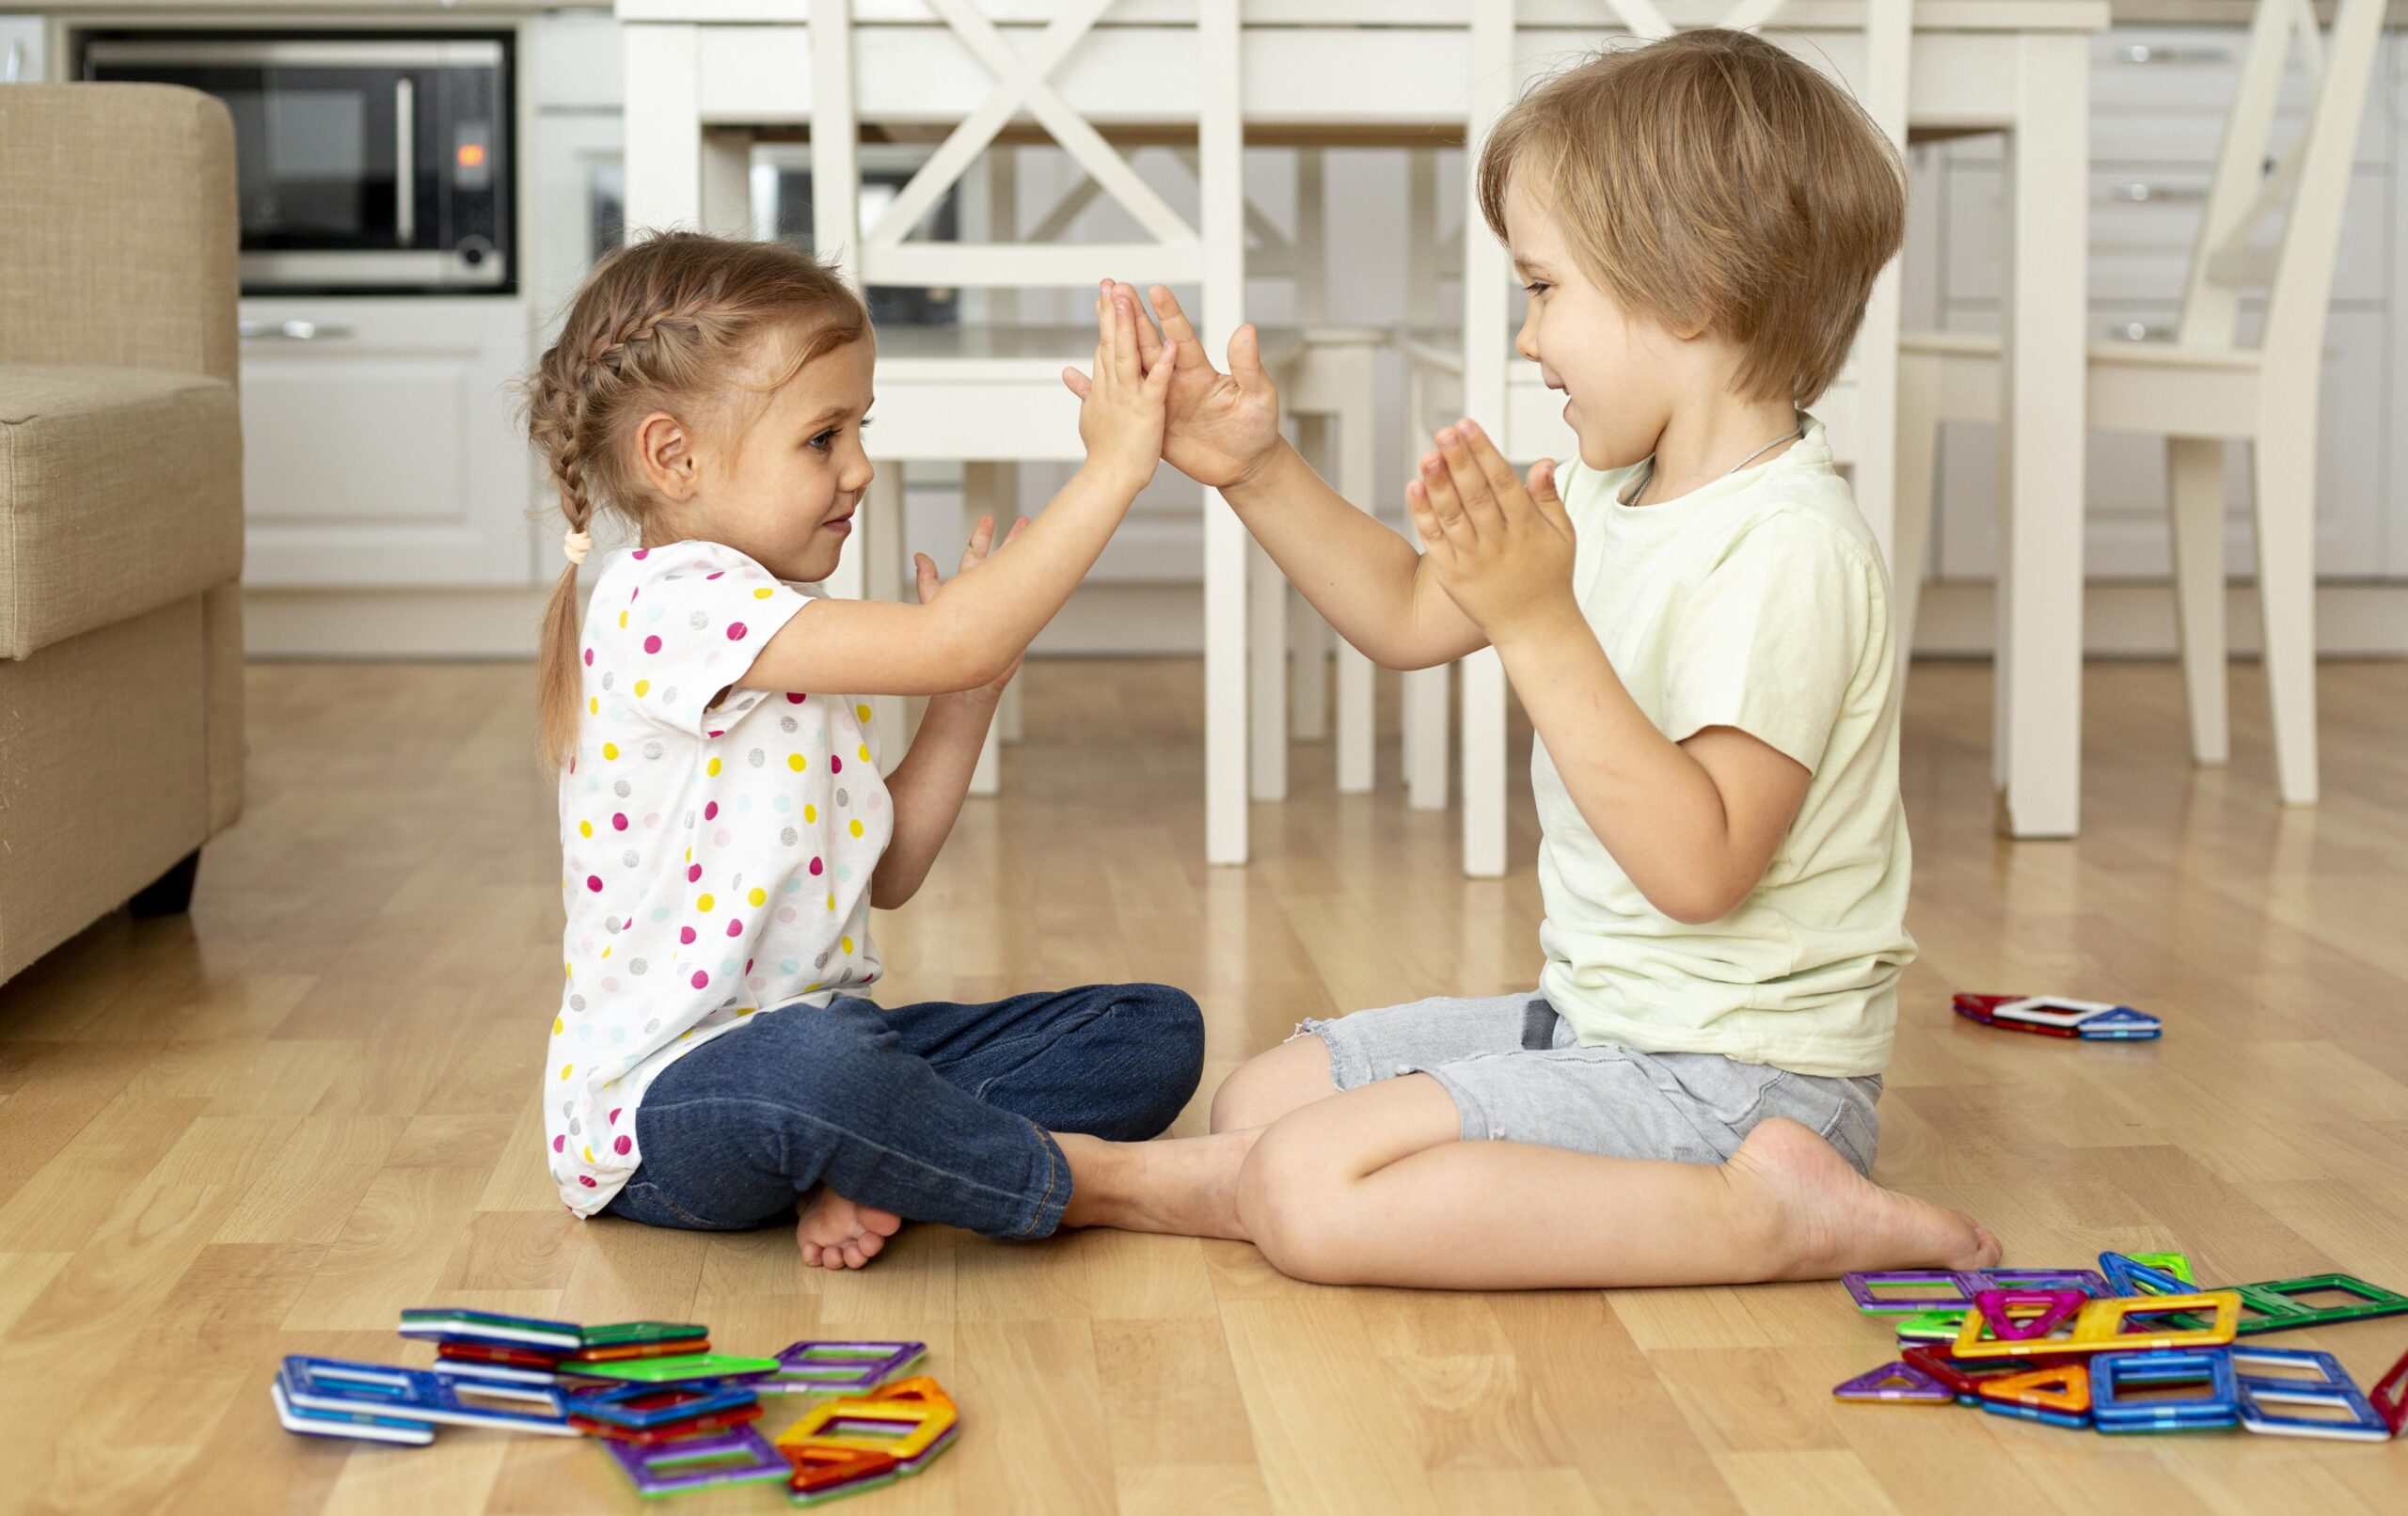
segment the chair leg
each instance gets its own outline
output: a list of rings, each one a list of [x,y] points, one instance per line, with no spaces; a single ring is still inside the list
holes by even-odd
[[[1407,776],[1409,810],[1442,811],[1448,804],[1450,789],[1450,710],[1452,664],[1440,664],[1431,668],[1408,671],[1402,675],[1405,766]]]
[[[2221,440],[2172,437],[2167,440],[2167,465],[2178,639],[2195,763],[2208,765],[2225,764],[2228,756],[2226,671],[2224,444]]]
[[[1261,801],[1283,801],[1288,796],[1287,675],[1288,671],[1287,581],[1266,552],[1249,540],[1246,553],[1250,584],[1248,596],[1251,776],[1251,798]]]
[[[2258,576],[2264,638],[2263,662],[2271,707],[2278,786],[2284,804],[2315,804],[2319,794],[2314,600],[2316,466],[2315,406],[2312,392],[2305,405],[2290,405],[2282,419],[2262,424],[2255,446]]]
[[[1893,494],[1893,619],[1899,687],[1903,690],[1910,665],[1933,515],[1938,430],[1935,390],[1939,381],[1939,363],[1925,355],[1901,355],[1897,371],[1897,413]]]
[[[904,470],[898,463],[878,470],[856,518],[862,539],[854,548],[861,556],[861,598],[868,600],[900,601],[907,576]],[[874,695],[868,698],[879,734],[878,747],[883,771],[891,772],[908,749],[904,729],[905,705],[900,696]]]
[[[1283,590],[1293,653],[1291,721],[1293,740],[1317,743],[1328,738],[1328,690],[1329,649],[1325,624],[1298,594]],[[1326,445],[1330,431],[1327,417],[1299,413],[1296,418],[1298,450],[1318,469],[1327,470]]]
[[[965,540],[980,516],[993,515],[998,541],[1009,528],[1006,471],[1014,466],[987,461],[969,461],[962,464],[964,532]],[[967,792],[979,797],[1000,795],[1001,784],[999,746],[1003,734],[1000,709],[997,720],[990,721]],[[1015,697],[1019,680],[1006,689],[1006,699]]]
[[[1346,407],[1339,416],[1334,483],[1340,494],[1356,507],[1376,515],[1377,480],[1377,363],[1369,349],[1350,354],[1343,388]],[[1336,786],[1340,793],[1370,794],[1376,781],[1375,677],[1371,660],[1339,638],[1336,641],[1338,697]]]
[[[1462,659],[1463,813],[1464,871],[1470,877],[1497,877],[1505,873],[1507,861],[1506,809],[1508,783],[1506,764],[1507,681],[1497,651],[1487,646]]]

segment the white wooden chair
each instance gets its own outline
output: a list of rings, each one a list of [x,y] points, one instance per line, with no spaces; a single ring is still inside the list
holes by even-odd
[[[1479,418],[1515,464],[1576,455],[1576,444],[1532,365],[1511,363],[1509,258],[1474,205],[1476,166],[1487,131],[1511,102],[1516,80],[1513,0],[1475,0],[1471,31],[1464,263],[1464,313],[1459,344],[1439,334],[1415,334],[1405,345],[1413,369],[1407,440],[1418,457],[1433,429],[1463,415]],[[1830,434],[1835,459],[1849,466],[1859,506],[1884,545],[1890,540],[1898,372],[1899,272],[1894,262],[1876,283],[1849,368],[1814,410]],[[1461,660],[1461,706],[1464,870],[1476,876],[1499,876],[1506,868],[1506,682],[1493,648]],[[1913,0],[1863,0],[1866,55],[1863,78],[1847,81],[1877,126],[1904,150]],[[1407,772],[1415,804],[1443,805],[1447,786],[1444,729],[1449,699],[1443,669],[1408,679]],[[1653,39],[1670,36],[1676,28],[1652,0],[1604,0],[1604,7],[1632,36]],[[1777,20],[1785,0],[1737,0],[1715,25],[1753,30]]]
[[[2191,261],[2179,324],[2173,342],[2095,341],[2088,350],[2087,422],[2093,430],[2165,435],[2180,648],[2195,762],[2217,765],[2228,757],[2226,678],[2224,443],[2253,443],[2258,579],[2279,792],[2286,804],[2312,804],[2318,797],[2314,592],[2317,437],[2323,342],[2352,159],[2384,20],[2384,0],[2341,0],[2329,39],[2320,30],[2308,0],[2260,0]],[[1936,429],[1942,420],[2000,422],[2004,368],[1996,338],[1917,332],[1903,339],[1898,472],[1897,622],[1901,650],[1910,645],[1932,511]],[[2277,166],[2267,168],[2279,93],[2295,41],[2315,94],[2303,135]],[[2243,292],[2268,290],[2261,342],[2252,349],[2238,341]],[[2282,227],[2274,247],[2259,246],[2260,236],[2278,212]]]
[[[819,247],[859,285],[953,286],[983,290],[1080,287],[1109,277],[1202,286],[1203,340],[1215,351],[1241,320],[1244,267],[1236,0],[1196,0],[1193,9],[1198,87],[1195,117],[1201,208],[1195,227],[1164,202],[1093,124],[1070,108],[1048,79],[1090,35],[1114,0],[1066,0],[1027,46],[1015,45],[972,0],[927,0],[929,9],[996,81],[985,101],[964,116],[872,228],[860,225],[854,0],[811,0],[815,224]],[[830,588],[839,593],[900,594],[903,585],[901,466],[910,460],[962,460],[969,464],[1083,458],[1074,407],[1061,389],[1060,368],[1090,358],[1094,338],[1060,328],[970,326],[952,330],[896,332],[880,351],[878,422],[869,442],[881,471],[861,515],[861,541]],[[1045,242],[937,243],[910,240],[913,228],[1017,116],[1031,116],[1148,235],[1123,245]],[[1207,859],[1235,864],[1247,858],[1245,552],[1244,529],[1211,490],[1204,493],[1207,739]],[[1004,484],[996,472],[970,466],[964,482],[972,506],[996,499]],[[981,763],[983,785],[994,784],[992,750]],[[889,702],[880,719],[899,722],[901,702]]]

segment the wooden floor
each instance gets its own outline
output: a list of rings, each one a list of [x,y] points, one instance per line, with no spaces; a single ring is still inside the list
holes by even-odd
[[[805,1273],[785,1232],[705,1237],[567,1217],[540,1161],[536,1072],[557,989],[559,909],[551,795],[531,767],[531,674],[517,666],[252,668],[249,814],[209,850],[189,920],[102,923],[0,991],[0,1510],[596,1512],[641,1508],[598,1448],[455,1429],[422,1451],[303,1441],[277,1429],[265,1384],[288,1351],[423,1362],[392,1334],[400,1307],[448,1303],[578,1319],[692,1319],[728,1349],[769,1351],[804,1335],[918,1337],[966,1415],[960,1445],[922,1477],[845,1508],[865,1513],[1434,1512],[2389,1512],[2408,1510],[2408,1448],[2224,1434],[2113,1439],[1958,1411],[1838,1405],[1830,1386],[1891,1356],[1889,1337],[1831,1286],[1481,1297],[1315,1288],[1281,1279],[1248,1246],[1104,1233],[1007,1246],[933,1227],[911,1229],[863,1275]],[[2103,1249],[2187,1249],[2206,1280],[2235,1283],[2337,1269],[2408,1286],[2408,664],[2326,667],[2324,806],[2275,808],[2255,670],[2234,675],[2237,762],[2226,772],[2188,767],[2177,674],[2167,666],[2094,665],[2087,696],[2087,831],[2079,844],[2004,844],[1991,834],[1986,667],[1926,665],[1914,676],[1905,763],[1916,851],[1915,934],[1877,1176],[1984,1217],[2020,1265],[2078,1265]],[[1198,671],[1178,662],[1032,667],[1028,743],[1007,756],[1007,800],[974,803],[921,901],[880,925],[895,997],[983,997],[1060,982],[1146,977],[1193,988],[1211,1020],[1211,1083],[1307,1015],[1532,982],[1538,909],[1528,792],[1516,800],[1513,877],[1466,883],[1454,869],[1453,816],[1404,810],[1389,745],[1379,796],[1335,797],[1325,748],[1299,749],[1297,798],[1254,811],[1258,863],[1243,872],[1201,865]],[[2048,991],[2130,1002],[2167,1019],[2162,1044],[2084,1046],[1972,1028],[1946,1012],[1952,988]],[[2336,1351],[2364,1382],[2408,1347],[2408,1318],[2286,1337]],[[695,1496],[681,1510],[780,1509],[774,1492]],[[1481,1217],[1430,1245],[1480,1248]]]

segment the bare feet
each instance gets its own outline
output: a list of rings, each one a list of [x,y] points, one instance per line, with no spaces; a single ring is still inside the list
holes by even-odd
[[[1996,1265],[2003,1252],[1995,1237],[1967,1215],[1874,1184],[1852,1169],[1839,1153],[1807,1128],[1788,1119],[1770,1118],[1756,1126],[1723,1169],[1733,1185],[1753,1189],[1781,1219],[1774,1279],[1828,1279],[1851,1271],[1911,1268],[1980,1269]]]
[[[882,1249],[887,1239],[899,1230],[902,1218],[889,1211],[860,1206],[823,1186],[799,1205],[798,1243],[805,1266],[839,1270],[862,1268]]]
[[[1072,1192],[1060,1220],[1063,1227],[1105,1226],[1127,1230],[1250,1240],[1236,1210],[1237,1176],[1260,1129],[1251,1129],[1190,1139],[1161,1139],[1140,1143],[1111,1143],[1080,1134],[1054,1134],[1072,1170]]]

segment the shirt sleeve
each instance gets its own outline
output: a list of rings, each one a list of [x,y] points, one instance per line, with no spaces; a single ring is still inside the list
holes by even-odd
[[[1755,736],[1814,772],[1817,769],[1875,628],[1880,604],[1877,569],[1832,529],[1811,519],[1784,513],[1766,518],[1736,536],[1680,606],[1671,644],[1666,687],[1665,734],[1676,743],[1712,725],[1732,727]]]
[[[642,557],[627,585],[626,602],[606,621],[607,634],[614,640],[621,693],[630,709],[649,722],[691,737],[716,735],[770,692],[735,687],[768,641],[811,598],[777,579],[746,555],[717,544],[688,542],[639,552]]]

